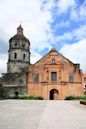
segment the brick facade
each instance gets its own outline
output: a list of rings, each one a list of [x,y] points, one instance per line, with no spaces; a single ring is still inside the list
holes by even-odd
[[[37,62],[33,65],[29,65],[27,75],[27,93],[30,95],[41,96],[45,99],[63,99],[67,96],[69,95],[73,95],[80,96],[82,94],[83,94],[82,82],[81,75],[79,67],[80,67],[79,64],[74,64],[66,58],[60,54],[54,49],[52,49],[52,50]]]

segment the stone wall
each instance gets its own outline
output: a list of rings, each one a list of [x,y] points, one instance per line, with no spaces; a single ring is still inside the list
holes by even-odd
[[[14,94],[16,90],[19,94],[25,94],[26,92],[26,87],[24,86],[7,86],[9,87],[5,86],[4,88],[5,92],[4,91],[5,95],[7,95]]]

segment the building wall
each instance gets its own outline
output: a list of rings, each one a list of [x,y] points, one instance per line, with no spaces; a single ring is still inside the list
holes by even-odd
[[[79,68],[79,64],[75,65],[64,57],[60,55],[60,54],[53,50],[52,50],[44,57],[35,64],[31,66],[29,66],[28,71],[27,81],[27,85],[28,89],[27,90],[28,94],[38,96],[43,96],[44,99],[50,99],[50,96],[51,90],[56,89],[58,93],[57,98],[53,98],[56,99],[63,99],[67,96],[69,95],[73,95],[80,96],[83,92],[82,88],[81,77]],[[51,81],[51,72],[57,72],[57,81]],[[34,75],[36,75],[39,74],[39,80],[38,82],[34,82]],[[74,79],[71,83],[69,80],[69,75],[72,74]],[[54,59],[55,62],[51,61]],[[53,94],[53,95],[57,96],[54,94]]]

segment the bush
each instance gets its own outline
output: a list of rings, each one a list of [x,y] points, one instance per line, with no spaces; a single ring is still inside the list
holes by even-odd
[[[39,96],[37,96],[36,95],[35,100],[43,100],[43,97]]]
[[[71,96],[67,96],[66,95],[65,100],[75,100],[77,98],[73,95],[69,95]]]
[[[19,94],[17,97],[15,94],[12,94],[8,97],[11,99],[18,99],[31,100],[42,100],[44,99],[40,96],[35,96],[24,94],[26,95],[22,94],[24,95]]]
[[[4,97],[4,87],[1,83],[0,86],[0,99],[4,99],[5,95]]]
[[[82,95],[81,97],[80,95],[80,99],[86,100],[86,95]]]

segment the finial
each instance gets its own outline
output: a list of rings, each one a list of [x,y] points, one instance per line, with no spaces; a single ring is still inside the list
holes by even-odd
[[[53,45],[52,43],[52,47],[51,51],[56,50],[55,47],[54,43]]]
[[[17,29],[17,34],[22,35],[23,35],[23,29],[21,25],[21,23]]]

